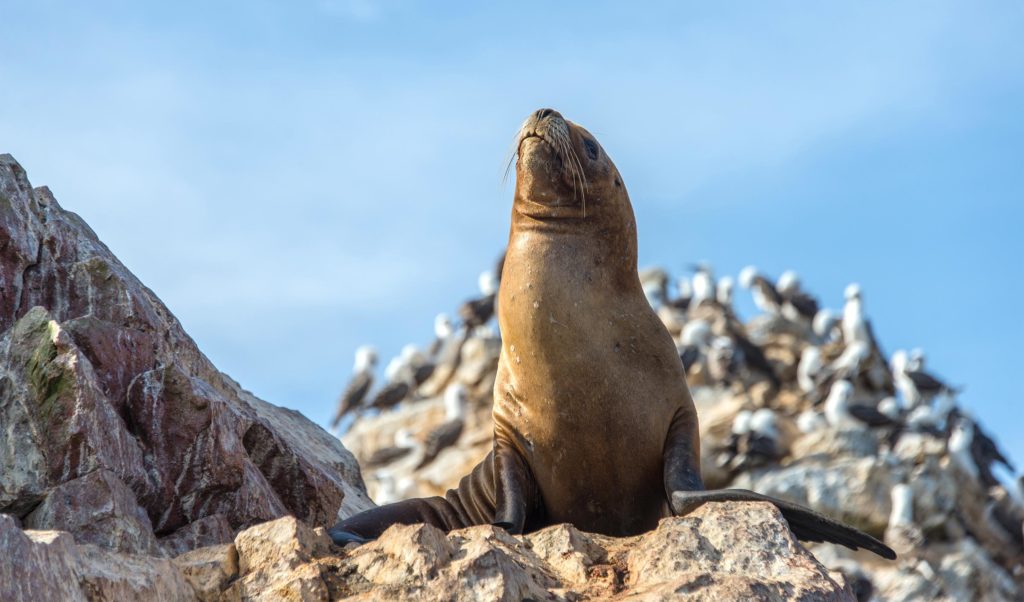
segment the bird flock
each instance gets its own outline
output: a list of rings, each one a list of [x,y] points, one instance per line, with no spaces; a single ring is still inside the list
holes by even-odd
[[[491,326],[503,262],[503,256],[493,269],[482,272],[478,279],[479,295],[463,302],[456,310],[457,320],[446,313],[437,314],[434,323],[434,339],[425,349],[410,343],[385,367],[383,382],[375,388],[378,357],[374,347],[367,345],[356,349],[352,378],[338,400],[330,424],[336,433],[348,431],[360,417],[388,411],[402,404],[409,404],[443,395],[445,408],[445,420],[420,437],[406,429],[395,433],[394,445],[379,449],[363,462],[367,468],[375,469],[399,461],[411,462],[414,471],[427,466],[445,449],[456,444],[463,433],[469,399],[468,387],[478,384],[488,366],[471,366],[474,377],[467,380],[459,370],[467,365],[466,357],[480,357],[478,350],[481,346],[495,350],[501,344],[496,330]]]

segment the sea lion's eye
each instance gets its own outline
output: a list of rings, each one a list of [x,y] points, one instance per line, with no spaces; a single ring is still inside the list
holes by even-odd
[[[588,156],[591,160],[596,160],[598,157],[598,148],[595,142],[588,138],[583,138],[585,149]]]

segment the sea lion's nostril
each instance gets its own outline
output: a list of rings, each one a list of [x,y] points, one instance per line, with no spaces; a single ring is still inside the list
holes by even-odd
[[[540,109],[535,112],[537,119],[543,119],[556,112],[552,109],[548,108],[543,108],[545,109]]]

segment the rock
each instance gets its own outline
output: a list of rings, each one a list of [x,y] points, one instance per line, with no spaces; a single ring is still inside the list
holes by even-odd
[[[606,561],[606,552],[591,535],[579,531],[570,524],[561,524],[525,536],[525,540],[530,549],[549,565],[563,582],[573,585],[583,584],[587,581],[589,569],[595,565]]]
[[[99,469],[79,478],[60,484],[50,492],[43,503],[25,518],[24,527],[32,529],[48,528],[74,532],[79,543],[91,543],[119,551],[138,554],[159,555],[163,553],[154,536],[148,516],[137,503],[133,493],[111,470]]]
[[[62,551],[74,546],[73,540],[68,534],[58,534],[50,540],[51,545],[34,541],[19,528],[11,517],[0,513],[0,555],[4,560],[0,562],[0,599],[13,602],[23,600],[30,601],[37,600],[66,601],[70,602],[85,601],[86,597],[78,587],[76,568],[73,558]]]
[[[162,538],[173,554],[190,547],[230,541],[229,531],[290,514],[318,526],[370,507],[354,457],[335,439],[300,414],[260,401],[212,365],[161,301],[122,265],[78,216],[62,209],[47,188],[32,189],[23,169],[8,155],[0,155],[0,334],[0,421],[7,435],[0,444],[0,510],[27,520],[35,528],[67,528],[78,538],[114,549],[159,554],[154,538]],[[74,498],[87,502],[70,511]]]
[[[192,600],[196,598],[192,588],[176,565],[169,559],[114,553],[93,545],[76,546],[76,560],[80,587],[90,600],[118,601],[129,600],[165,601],[170,602]]]
[[[788,529],[778,510],[770,504],[721,503],[705,505],[688,517],[665,519],[655,532],[645,535],[628,556],[629,577],[627,586],[652,599],[671,599],[675,596],[707,600],[737,599],[758,600],[792,599],[851,600],[852,593],[833,580],[823,566],[797,542]]]
[[[191,550],[233,542],[234,534],[228,521],[223,515],[213,514],[190,523],[166,537],[160,539],[160,545],[169,556],[177,556]]]
[[[375,600],[570,600],[606,598],[668,600],[686,594],[701,599],[794,599],[851,600],[852,594],[828,575],[827,570],[796,542],[777,510],[768,504],[708,504],[686,517],[665,519],[655,531],[638,537],[616,538],[582,533],[567,525],[555,525],[519,539],[491,526],[478,526],[446,534],[428,525],[394,525],[376,541],[351,550],[331,569],[321,568],[332,588],[332,599]],[[344,575],[340,582],[328,575]]]
[[[324,555],[333,548],[330,539],[322,529],[314,530],[292,517],[286,517],[255,526],[240,533],[235,539],[234,547],[237,551],[239,570],[243,577],[225,593],[226,599],[255,600],[293,599],[298,600],[327,600],[327,587],[320,576],[320,569],[314,564],[310,564],[316,557]]]
[[[180,569],[198,597],[203,602],[214,602],[220,599],[221,594],[238,575],[239,567],[237,550],[233,544],[225,544],[196,549],[176,557],[173,562]]]
[[[69,533],[56,531],[21,531],[7,515],[0,515],[0,556],[8,560],[0,563],[0,599],[11,602],[45,600],[109,602],[128,600],[183,601],[195,599],[193,591],[181,573],[169,559],[109,552],[92,544],[76,545]]]

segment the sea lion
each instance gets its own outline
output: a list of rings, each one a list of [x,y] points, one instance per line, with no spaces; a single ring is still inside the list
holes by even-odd
[[[498,317],[503,341],[494,391],[494,446],[488,456],[443,497],[412,499],[371,509],[340,522],[328,532],[338,544],[375,538],[392,524],[428,523],[446,530],[491,523],[516,534],[567,521],[582,530],[616,536],[634,535],[654,528],[662,517],[685,514],[708,501],[768,501],[779,507],[798,539],[830,541],[855,549],[863,547],[889,559],[896,555],[875,538],[802,507],[745,490],[705,491],[700,471],[698,419],[675,343],[644,296],[637,269],[637,230],[629,197],[619,172],[593,135],[549,108],[531,114],[518,132],[517,176],[509,241],[498,296]]]

